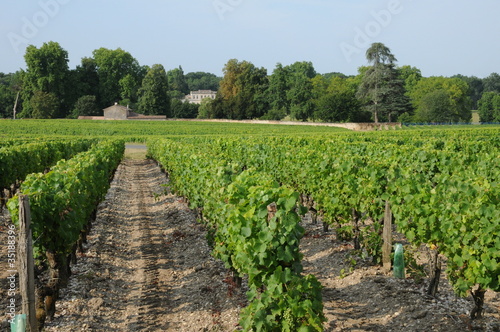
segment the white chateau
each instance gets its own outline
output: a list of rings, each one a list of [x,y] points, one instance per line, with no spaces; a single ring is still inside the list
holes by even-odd
[[[206,90],[200,90],[196,91],[191,91],[190,94],[185,96],[184,101],[186,101],[190,103],[201,104],[201,101],[206,98],[215,99],[217,92],[218,91]]]

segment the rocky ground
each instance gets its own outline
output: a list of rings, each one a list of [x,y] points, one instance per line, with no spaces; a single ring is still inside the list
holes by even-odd
[[[308,224],[306,236],[301,243],[304,259],[305,273],[315,274],[324,287],[323,292],[324,311],[328,319],[325,327],[326,331],[454,331],[478,330],[483,331],[500,331],[500,294],[488,291],[485,297],[486,307],[485,317],[481,320],[471,321],[468,316],[473,306],[472,296],[465,299],[456,297],[445,277],[441,278],[439,291],[436,297],[429,297],[425,295],[428,285],[425,279],[417,278],[395,279],[391,273],[386,273],[381,267],[375,266],[358,254],[353,254],[353,245],[337,241],[333,233],[324,233],[321,227]],[[423,251],[414,250],[418,261],[422,262]]]
[[[132,153],[119,167],[105,201],[101,204],[84,252],[80,254],[68,287],[62,291],[54,319],[46,324],[45,331],[233,331],[238,329],[238,314],[241,307],[247,305],[244,290],[235,289],[223,265],[212,258],[205,237],[206,233],[182,200],[166,190],[167,179],[153,161],[144,160],[141,152]],[[325,323],[325,331],[500,331],[500,295],[492,292],[487,292],[485,318],[472,322],[467,318],[473,304],[471,298],[461,299],[456,297],[443,277],[437,298],[424,297],[426,283],[415,279],[396,279],[352,252],[352,244],[337,240],[333,232],[324,233],[319,225],[311,225],[307,218],[303,221],[307,231],[301,246],[304,256],[305,273],[315,274],[323,285],[324,311],[329,321]],[[1,303],[4,309],[7,304],[7,250],[4,244],[0,255]],[[1,222],[1,243],[5,243],[8,216],[4,210]],[[6,315],[2,314],[2,331],[7,331]]]

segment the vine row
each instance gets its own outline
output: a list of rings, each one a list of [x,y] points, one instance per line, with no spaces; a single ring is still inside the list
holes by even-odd
[[[13,192],[17,189],[19,182],[23,180],[28,174],[33,173],[42,172],[48,169],[58,161],[62,159],[68,159],[78,153],[89,149],[96,141],[91,139],[76,139],[78,140],[54,141],[48,141],[33,143],[26,143],[19,145],[0,147],[0,208],[4,207],[5,199],[5,190],[9,191],[8,196],[12,196]]]
[[[77,248],[78,241],[84,241],[90,226],[90,220],[99,202],[104,198],[115,170],[122,158],[124,151],[124,143],[120,141],[104,141],[96,144],[88,151],[80,153],[68,160],[61,160],[47,173],[33,173],[27,176],[20,188],[20,194],[29,196],[31,213],[31,225],[34,241],[34,252],[37,265],[41,267],[48,267],[49,275],[45,282],[38,280],[41,284],[37,292],[39,297],[37,303],[38,307],[37,318],[42,326],[46,315],[53,316],[55,312],[55,305],[60,287],[64,287],[70,275],[69,263]],[[7,204],[13,223],[17,225],[19,221],[19,200],[16,194]]]
[[[173,189],[190,200],[190,207],[199,211],[201,220],[208,226],[213,248],[213,255],[223,261],[227,267],[234,272],[236,283],[243,276],[247,276],[250,290],[247,294],[250,304],[242,310],[240,324],[247,331],[321,331],[324,319],[320,284],[313,275],[303,276],[299,244],[305,230],[300,226],[300,213],[305,213],[299,203],[299,194],[288,187],[280,185],[265,173],[249,169],[244,170],[235,165],[227,164],[216,154],[194,145],[177,143],[169,140],[160,140],[148,142],[148,153],[162,165],[169,175]]]

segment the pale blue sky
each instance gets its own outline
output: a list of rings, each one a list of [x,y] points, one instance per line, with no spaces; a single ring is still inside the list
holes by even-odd
[[[25,66],[23,57],[26,46],[32,44],[38,47],[48,41],[57,41],[69,54],[70,68],[75,68],[83,57],[91,56],[93,50],[102,47],[114,49],[119,47],[129,52],[143,65],[163,64],[167,70],[182,66],[185,72],[204,71],[222,75],[222,68],[229,59],[247,60],[259,67],[266,67],[271,74],[278,62],[286,65],[298,61],[311,61],[319,73],[336,72],[355,74],[359,66],[366,64],[364,53],[371,42],[384,42],[397,58],[399,65],[411,65],[421,69],[424,76],[450,76],[458,73],[471,76],[485,77],[494,72],[500,72],[500,0],[439,0],[183,0],[0,0],[0,72],[13,72]]]

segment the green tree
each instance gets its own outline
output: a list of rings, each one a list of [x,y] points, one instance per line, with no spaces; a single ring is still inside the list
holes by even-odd
[[[500,123],[500,93],[493,98],[493,122],[495,122]]]
[[[142,86],[139,92],[139,111],[144,114],[153,115],[164,115],[171,116],[170,107],[170,98],[168,94],[168,78],[165,70],[163,66],[158,64],[152,66],[146,75],[142,83]]]
[[[348,91],[344,91],[338,93],[328,94],[321,97],[317,102],[316,110],[314,114],[314,118],[327,122],[348,122],[355,121],[356,112],[359,108],[359,104],[354,94]]]
[[[19,111],[20,107],[22,103],[18,94],[20,92],[22,85],[22,80],[23,72],[21,71],[17,71],[19,72],[6,74],[0,72],[0,118],[13,118],[13,108],[17,97],[18,101],[17,110]]]
[[[289,88],[289,70],[280,63],[278,63],[272,74],[269,78],[269,84],[267,93],[270,106],[271,110],[268,112],[272,112],[266,117],[271,120],[279,120],[284,117],[290,113],[290,105],[289,101],[287,97],[287,92]]]
[[[11,117],[15,96],[13,97],[12,91],[8,85],[0,83],[0,118],[2,118]],[[0,76],[4,74],[0,73]]]
[[[400,78],[400,74],[398,69],[391,68],[389,78],[387,84],[387,94],[384,99],[384,104],[387,105],[383,113],[383,119],[386,121],[391,122],[399,118],[403,114],[408,113],[412,113],[413,110],[410,99],[407,93],[405,86],[405,81]]]
[[[500,93],[491,91],[489,92],[485,92],[481,98],[478,103],[478,109],[481,123],[490,122],[500,122]]]
[[[136,76],[131,74],[127,74],[119,81],[120,91],[120,104],[125,105],[129,105],[130,107],[134,107],[135,103],[138,99],[138,88],[140,85],[139,81],[141,76]]]
[[[410,93],[423,76],[422,77],[421,71],[420,69],[407,65],[405,65],[398,68],[399,76],[399,78],[403,80],[404,82],[404,86],[407,93]]]
[[[328,73],[322,74],[323,77],[329,80],[335,77],[345,78],[344,79],[350,77],[342,73],[338,72],[330,72],[332,73]]]
[[[280,109],[277,109],[271,108],[267,113],[260,117],[261,120],[267,120],[278,121],[282,120],[287,116],[286,111],[284,108]]]
[[[236,59],[230,59],[226,64],[223,69],[224,75],[220,83],[219,93],[222,99],[228,100],[237,96],[240,91],[241,91],[242,87],[239,83],[244,83],[240,81],[238,81],[240,77],[244,73],[245,69],[254,66],[250,62],[244,61],[240,62]]]
[[[129,53],[119,48],[115,50],[101,48],[93,51],[93,56],[99,81],[99,100],[101,103],[100,107],[105,107],[125,99],[129,102],[133,103],[137,101],[137,92],[141,85],[142,80],[145,74],[146,68],[140,66],[137,60]]]
[[[416,117],[417,122],[434,122],[438,123],[453,122],[458,122],[457,118],[453,117],[453,112],[452,107],[449,96],[447,91],[443,89],[439,89],[429,93],[424,96],[420,102],[420,106],[417,112]]]
[[[497,73],[492,73],[487,77],[483,79],[484,91],[487,92],[496,92],[500,93],[500,75]]]
[[[232,106],[228,101],[222,98],[219,93],[218,93],[216,98],[205,104],[202,100],[202,105],[200,106],[199,113],[199,118],[214,119],[227,118],[227,113],[231,112],[227,109]]]
[[[72,113],[72,118],[77,118],[80,116],[96,116],[101,115],[101,111],[98,106],[96,96],[90,95],[86,95],[79,98],[75,104]]]
[[[94,59],[90,58],[83,58],[80,65],[78,65],[74,70],[69,70],[66,82],[66,104],[70,106],[71,113],[66,116],[74,118],[75,105],[79,98],[90,95],[95,96],[97,104],[104,107],[99,101],[99,79],[97,73],[97,68]]]
[[[210,113],[217,115],[222,113],[223,117],[233,119],[250,119],[262,117],[268,111],[268,101],[266,93],[268,86],[267,70],[264,68],[257,68],[252,63],[245,61],[239,61],[235,59],[230,59],[223,69],[224,76],[220,83],[219,91],[216,98],[217,102],[209,104],[216,108]]]
[[[263,118],[270,119],[278,119],[288,115],[296,119],[304,121],[313,116],[314,109],[315,105],[313,101],[313,91],[315,88],[313,85],[313,80],[317,75],[312,63],[304,61],[302,62],[296,62],[288,66],[284,66],[280,63],[277,64],[272,74],[269,78],[269,87],[267,91],[267,97],[270,107],[268,114]]]
[[[421,105],[424,100],[428,101],[425,97],[429,94],[439,90],[443,90],[446,92],[449,99],[449,103],[450,111],[444,113],[449,115],[447,119],[430,119],[426,122],[469,122],[472,116],[471,109],[471,98],[468,96],[469,86],[466,82],[458,78],[432,77],[427,78],[422,78],[417,84],[411,92],[410,95],[415,111],[416,120],[421,119],[422,118],[421,114],[427,114],[428,105]]]
[[[30,100],[30,105],[32,109],[31,113],[31,117],[37,119],[48,119],[52,118],[59,108],[59,101],[57,97],[56,97],[54,93],[49,93],[42,91],[35,91],[33,95]]]
[[[358,91],[363,81],[364,76],[365,78],[366,72],[371,68],[368,66],[362,66],[358,67],[358,74],[355,76],[349,78],[352,82],[355,87],[356,85],[356,91]]]
[[[313,78],[311,79],[312,89],[312,95],[314,99],[317,99],[326,94],[329,86],[335,78],[341,78],[339,77],[330,76],[328,77],[324,75],[318,74]]]
[[[171,99],[171,110],[172,118],[185,119],[189,119],[196,118],[198,115],[198,110],[200,106],[199,104],[184,102],[179,99],[175,98]]]
[[[52,42],[45,43],[39,48],[32,45],[28,46],[24,57],[26,62],[26,71],[24,75],[22,95],[24,101],[22,117],[32,117],[34,108],[31,104],[32,98],[36,92],[43,92],[50,94],[58,100],[58,107],[50,116],[63,117],[67,115],[66,111],[73,105],[68,105],[68,101],[66,97],[66,88],[68,84],[68,53],[57,42]]]
[[[356,97],[356,86],[353,81],[339,76],[332,76],[328,85],[328,80],[319,78],[319,74],[313,81],[316,107],[314,114],[314,118],[322,121],[331,122],[361,122],[369,120],[369,114],[367,119],[366,113],[361,110],[361,106]]]
[[[469,87],[468,94],[468,95],[472,102],[471,107],[471,109],[475,110],[478,109],[478,102],[481,98],[484,90],[484,87],[483,80],[478,78],[474,76],[464,76],[459,74],[452,77],[453,78],[458,78],[462,80],[467,83]]]
[[[75,70],[78,83],[77,89],[79,96],[89,95],[98,96],[99,92],[99,78],[97,70],[97,66],[96,62],[93,58],[85,57],[81,59],[81,64],[77,66]],[[96,101],[99,102],[99,100]]]
[[[181,66],[180,67],[168,71],[167,74],[169,85],[169,93],[171,98],[176,98],[181,99],[190,92],[183,70]]]
[[[206,90],[218,91],[221,78],[216,76],[215,74],[204,72],[192,72],[185,75],[185,80],[188,87],[188,94],[190,90],[191,91]]]
[[[213,107],[211,105],[214,100],[209,98],[206,98],[202,100],[200,105],[198,109],[198,113],[197,118],[202,119],[208,119],[213,118],[211,113],[213,109]]]
[[[314,111],[313,92],[313,85],[311,80],[316,76],[316,72],[311,62],[307,62],[296,62],[288,67],[287,70],[289,74],[288,79],[288,86],[287,97],[290,109],[290,116],[298,120],[306,121],[313,116]]]
[[[409,99],[406,95],[405,84],[404,80],[400,78],[400,74],[397,70],[395,66],[396,59],[388,47],[381,43],[373,43],[370,48],[366,51],[366,57],[371,67],[368,68],[362,77],[362,81],[358,88],[357,96],[365,106],[373,115],[374,122],[378,123],[381,117],[391,121],[393,117],[397,117],[410,109]]]
[[[370,47],[366,52],[366,57],[369,63],[374,65],[387,64],[391,64],[397,61],[395,57],[391,52],[389,48],[382,43],[373,43]]]

